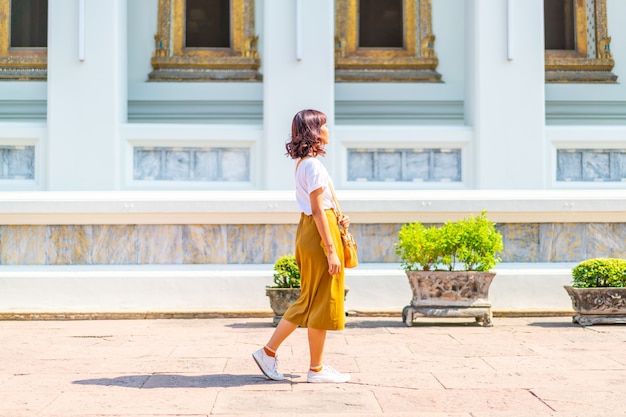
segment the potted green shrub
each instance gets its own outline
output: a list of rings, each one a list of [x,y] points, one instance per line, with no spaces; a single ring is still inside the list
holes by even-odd
[[[395,246],[396,252],[400,257],[402,267],[406,272],[413,294],[411,304],[403,308],[403,320],[407,326],[412,326],[415,317],[473,317],[485,326],[492,326],[491,305],[488,300],[488,290],[496,273],[490,271],[501,260],[497,255],[503,248],[502,237],[483,211],[479,216],[470,216],[454,222],[449,221],[442,225],[428,227],[418,222],[404,224],[398,234],[398,241]]]
[[[266,294],[270,300],[270,305],[274,313],[273,325],[276,326],[289,306],[295,302],[300,295],[300,272],[297,265],[294,254],[288,254],[280,257],[275,263],[273,268],[274,270],[273,278],[274,286],[266,286]]]
[[[573,317],[573,321],[582,325],[626,323],[626,260],[611,258],[593,258],[581,262],[572,269],[573,282],[571,286],[563,286],[572,300],[572,306],[576,313]]]

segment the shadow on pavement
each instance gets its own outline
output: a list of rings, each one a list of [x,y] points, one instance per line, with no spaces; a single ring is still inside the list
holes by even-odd
[[[405,327],[405,326],[401,318],[386,320],[370,320],[364,319],[362,320],[358,319],[354,319],[350,322],[346,322],[346,328],[370,328],[393,327]]]
[[[143,389],[164,388],[200,388],[221,387],[225,388],[272,383],[277,384],[291,383],[292,382],[289,378],[297,378],[297,375],[284,375],[288,378],[284,381],[271,381],[257,374],[251,375],[235,375],[229,374],[201,375],[193,376],[169,374],[156,374],[152,375],[131,375],[112,378],[103,378],[80,380],[73,381],[72,384],[83,385],[114,386]]]
[[[266,322],[249,322],[243,321],[238,323],[234,323],[225,325],[225,327],[236,328],[273,328],[272,322],[272,318],[268,318]]]
[[[365,319],[361,320],[357,319],[352,319],[352,321],[346,322],[345,328],[371,328],[394,327],[403,327],[404,325],[400,316],[396,319],[384,320],[369,320]],[[274,328],[274,327],[270,318],[267,323],[251,322],[244,322],[228,324],[224,327],[237,328]]]
[[[535,322],[529,323],[529,326],[537,327],[552,328],[565,328],[569,327],[576,328],[581,328],[583,327],[579,325],[570,321],[569,322],[549,321],[543,321],[541,322]]]

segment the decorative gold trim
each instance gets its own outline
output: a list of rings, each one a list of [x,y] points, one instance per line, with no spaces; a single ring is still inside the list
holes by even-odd
[[[258,72],[260,65],[260,60],[257,50],[258,37],[254,32],[254,0],[230,0],[231,8],[231,48],[188,48],[184,47],[185,37],[185,0],[159,0],[158,9],[158,29],[155,38],[155,49],[151,61],[153,70],[149,75],[149,81],[257,81],[262,78]]]
[[[10,0],[0,0],[0,80],[47,80],[47,48],[10,48]]]
[[[595,37],[596,57],[588,57],[586,0],[575,0],[576,14],[576,41],[577,47],[575,52],[571,53],[563,51],[546,50],[545,55],[546,82],[553,83],[566,83],[570,82],[585,83],[615,83],[618,77],[611,72],[614,66],[614,61],[610,51],[610,43],[611,37],[608,36],[608,30],[606,0],[595,0]]]
[[[404,48],[359,48],[357,40],[358,26],[358,0],[336,0],[335,45],[335,81],[412,81],[437,82],[441,80],[441,76],[436,70],[438,59],[434,50],[435,37],[432,31],[431,0],[403,0],[405,43]]]

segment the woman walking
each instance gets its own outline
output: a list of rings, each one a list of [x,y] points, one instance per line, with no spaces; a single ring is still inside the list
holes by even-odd
[[[284,376],[278,371],[277,350],[284,340],[299,326],[307,328],[310,354],[310,366],[307,376],[307,382],[322,382],[339,383],[348,381],[350,376],[339,372],[322,362],[327,330],[342,330],[345,324],[344,301],[344,277],[343,250],[338,223],[347,228],[350,222],[347,216],[337,217],[329,185],[331,180],[326,168],[316,157],[326,154],[324,148],[329,140],[326,114],[316,110],[302,110],[295,115],[292,122],[291,140],[286,145],[287,155],[297,160],[295,177],[296,187],[296,199],[301,212],[300,221],[297,229],[295,256],[301,275],[301,294],[299,299],[286,311],[267,344],[251,355],[265,376],[273,380],[285,380]]]

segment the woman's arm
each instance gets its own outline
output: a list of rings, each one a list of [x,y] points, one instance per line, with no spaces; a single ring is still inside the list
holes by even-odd
[[[329,274],[334,275],[341,273],[341,264],[334,245],[327,218],[323,208],[323,186],[310,193],[310,198],[312,213],[315,223],[324,245],[329,267]]]

